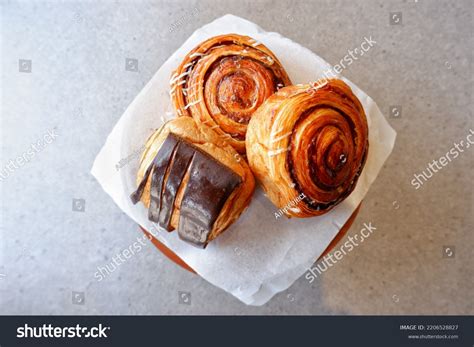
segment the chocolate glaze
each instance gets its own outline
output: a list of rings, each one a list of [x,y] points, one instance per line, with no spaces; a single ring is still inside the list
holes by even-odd
[[[170,133],[163,143],[153,161],[147,169],[144,176],[137,189],[131,196],[132,201],[135,205],[142,197],[146,183],[151,173],[149,220],[156,222],[168,231],[172,230],[170,224],[176,197],[185,176],[189,171],[189,179],[184,191],[181,203],[178,227],[178,234],[181,239],[203,248],[207,245],[212,228],[229,196],[242,181],[240,176],[208,154],[175,135]],[[166,183],[163,181],[168,172]]]
[[[170,229],[170,224],[176,196],[179,188],[186,173],[189,165],[196,151],[181,140],[176,147],[166,183],[163,185],[161,203],[158,221],[159,225],[169,231]]]
[[[219,215],[224,204],[235,188],[242,182],[241,177],[225,166],[210,156],[196,149],[195,154],[190,167],[190,177],[181,202],[178,234],[180,238],[197,246],[205,247],[214,223]]]
[[[150,173],[152,169],[153,165],[150,165],[147,169],[142,180],[139,185],[136,191],[133,192],[130,196],[131,199],[133,204],[135,204],[140,200],[142,196]]]
[[[152,163],[153,167],[152,178],[150,189],[150,204],[148,217],[150,221],[157,222],[159,221],[159,214],[162,204],[163,206],[162,197],[162,193],[164,182],[164,177],[171,160],[173,154],[176,150],[179,143],[179,139],[172,135],[166,138],[159,150]],[[161,226],[170,232],[169,226]]]

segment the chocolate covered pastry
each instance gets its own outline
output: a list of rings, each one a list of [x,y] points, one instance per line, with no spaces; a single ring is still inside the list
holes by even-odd
[[[138,188],[130,197],[135,204],[141,200],[148,209],[148,219],[157,223],[163,228],[169,231],[176,229],[180,238],[197,246],[204,247],[234,222],[249,203],[255,186],[254,178],[247,164],[229,144],[210,128],[197,124],[191,117],[182,117],[168,122],[150,137],[143,153],[137,178]]]

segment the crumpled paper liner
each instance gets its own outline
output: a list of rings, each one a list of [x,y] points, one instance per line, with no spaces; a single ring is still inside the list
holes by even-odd
[[[176,232],[168,233],[147,220],[147,211],[141,203],[133,205],[128,197],[136,188],[135,178],[138,167],[138,158],[119,168],[118,163],[142,147],[149,135],[165,121],[173,117],[169,89],[169,80],[172,70],[176,68],[187,52],[209,37],[229,33],[236,33],[250,36],[266,45],[278,57],[294,84],[316,81],[331,66],[316,54],[277,33],[265,31],[253,23],[232,15],[226,15],[199,29],[166,61],[126,110],[108,137],[105,144],[97,156],[91,171],[103,188],[123,211],[144,228],[150,232],[194,269],[204,279],[230,293],[245,303],[251,305],[262,305],[277,293],[286,289],[304,273],[322,253],[348,219],[364,197],[393,148],[396,134],[387,122],[374,101],[353,83],[343,78],[360,100],[368,117],[370,146],[366,165],[352,194],[342,203],[327,214],[319,217],[304,219],[274,218],[277,210],[265,196],[258,188],[250,205],[237,222],[215,240],[204,251],[179,240]]]

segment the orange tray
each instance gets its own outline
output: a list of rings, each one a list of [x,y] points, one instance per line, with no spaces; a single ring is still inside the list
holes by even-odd
[[[157,248],[159,250],[172,261],[181,267],[193,273],[197,273],[193,269],[171,250],[157,239],[150,233],[146,230],[140,226],[140,228]],[[322,254],[318,259],[319,260],[330,252],[348,232],[358,214],[361,205],[359,205],[347,221]]]

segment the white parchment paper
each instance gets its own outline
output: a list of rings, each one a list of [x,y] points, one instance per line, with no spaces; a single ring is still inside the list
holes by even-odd
[[[138,159],[123,164],[143,146],[148,136],[166,120],[173,117],[169,92],[169,79],[172,72],[188,52],[205,39],[219,34],[234,33],[248,35],[265,44],[277,56],[295,84],[316,81],[331,66],[320,57],[309,50],[277,33],[265,31],[253,23],[232,15],[226,15],[199,29],[168,59],[134,100],[122,116],[108,137],[105,144],[96,158],[91,171],[103,188],[123,211],[144,228],[153,232],[156,237],[186,262],[204,279],[230,293],[245,303],[251,305],[262,305],[277,293],[286,289],[304,273],[322,253],[362,200],[394,146],[396,133],[389,125],[373,100],[354,84],[345,79],[360,100],[368,117],[369,129],[369,152],[367,161],[356,188],[346,200],[326,215],[314,218],[302,219],[274,218],[277,210],[258,188],[255,193],[253,201],[237,222],[215,240],[204,250],[198,249],[178,239],[176,232],[168,233],[147,220],[146,208],[141,204],[133,205],[128,197],[136,188],[135,178],[138,167]]]

